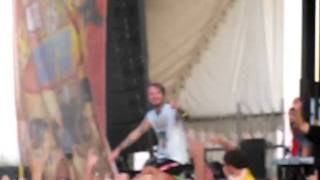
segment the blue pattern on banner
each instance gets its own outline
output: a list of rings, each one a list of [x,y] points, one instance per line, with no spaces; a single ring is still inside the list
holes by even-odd
[[[54,35],[45,41],[37,48],[33,51],[33,55],[37,70],[39,81],[41,86],[47,85],[66,76],[71,70],[72,66],[72,44],[71,33],[69,28],[65,28],[65,29],[58,33]]]

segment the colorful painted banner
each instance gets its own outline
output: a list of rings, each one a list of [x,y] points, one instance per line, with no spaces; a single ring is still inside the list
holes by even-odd
[[[19,137],[22,161],[25,164],[33,168],[40,164],[44,167],[42,175],[48,179],[56,179],[62,159],[70,158],[69,166],[74,170],[77,179],[82,179],[86,162],[88,151],[93,148],[97,154],[105,154],[105,148],[108,144],[105,137],[105,74],[106,26],[106,0],[15,0],[15,9],[16,21],[15,25],[16,37],[15,69],[16,75],[16,97],[17,102]],[[96,169],[100,174],[110,173],[110,169],[104,156]]]

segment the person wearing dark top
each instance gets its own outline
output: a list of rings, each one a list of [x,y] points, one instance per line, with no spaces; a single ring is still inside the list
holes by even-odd
[[[308,139],[315,144],[320,144],[320,127],[318,126],[311,125],[307,122],[304,120],[302,110],[302,102],[298,99],[296,99],[293,104],[292,111],[294,117],[293,123],[295,123],[295,124],[303,134],[305,134]]]
[[[290,112],[291,114],[289,115],[294,117],[292,123],[294,123],[296,127],[300,130],[300,132],[304,134],[306,138],[312,142],[313,144],[313,155],[315,159],[315,167],[317,170],[318,174],[318,178],[319,180],[320,164],[320,128],[319,126],[311,125],[304,119],[302,109],[302,103],[300,99],[298,98],[294,100],[292,109]]]
[[[289,112],[289,114],[290,126],[293,137],[292,142],[291,155],[293,156],[306,157],[311,156],[312,150],[312,144],[307,138],[304,133],[301,132],[294,121],[295,117],[294,114],[294,110],[292,107]]]

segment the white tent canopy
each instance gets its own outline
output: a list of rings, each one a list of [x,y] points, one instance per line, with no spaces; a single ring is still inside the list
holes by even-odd
[[[151,81],[161,82],[168,88],[169,94],[178,99],[185,108],[195,117],[201,118],[231,115],[239,113],[250,114],[260,114],[281,112],[282,102],[282,69],[283,1],[275,0],[223,0],[203,0],[199,1],[187,0],[146,0],[147,35],[149,50],[149,65]]]
[[[219,134],[225,136],[230,140],[236,143],[243,139],[258,138],[264,138],[268,142],[275,144],[283,144],[285,135],[283,114],[283,77],[284,69],[283,64],[284,0],[201,0],[197,1],[191,0],[146,0],[146,14],[147,40],[149,51],[149,73],[151,81],[163,83],[168,90],[169,98],[177,99],[181,104],[191,115],[193,121],[187,123],[189,133],[193,134],[208,147],[212,145],[208,139],[208,133]],[[268,154],[267,170],[271,178],[275,174],[270,163],[277,154],[272,149]],[[208,159],[215,160],[222,158],[222,154],[215,152],[206,155]]]

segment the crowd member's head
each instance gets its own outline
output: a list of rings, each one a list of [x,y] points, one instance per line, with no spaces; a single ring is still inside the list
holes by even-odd
[[[294,99],[293,102],[293,106],[298,109],[301,108],[302,108],[302,102],[300,98],[298,97]]]
[[[165,101],[165,97],[166,93],[165,87],[162,84],[158,83],[151,83],[148,88],[148,98],[149,102],[152,106],[157,107],[161,106]]]
[[[9,176],[7,175],[3,175],[1,178],[1,180],[10,180]]]
[[[71,167],[70,169],[71,165],[67,158],[63,158],[59,161],[56,171],[56,179],[58,180],[63,179],[68,180],[68,179],[70,180],[72,176]]]
[[[293,135],[296,135],[301,133],[298,126],[296,122],[297,122],[300,116],[302,117],[302,102],[300,98],[295,98],[293,101],[293,102],[292,106],[293,105],[289,110],[289,115],[290,125]]]
[[[225,163],[224,170],[227,176],[228,175],[238,175],[239,171],[240,171],[243,169],[249,168],[248,167],[248,163],[246,158],[244,154],[239,150],[230,150],[232,151],[227,151],[225,155],[224,156],[224,161]]]
[[[295,117],[296,119],[295,115],[295,111],[294,108],[291,108],[289,111],[290,128],[291,128],[293,135],[297,134],[299,131],[299,129],[295,123]]]
[[[214,161],[212,162],[211,162],[208,164],[210,169],[212,173],[213,179],[224,179],[226,178],[223,171],[223,166],[220,162]]]

